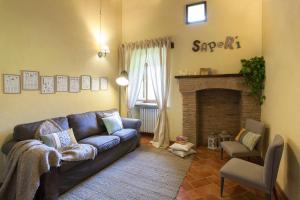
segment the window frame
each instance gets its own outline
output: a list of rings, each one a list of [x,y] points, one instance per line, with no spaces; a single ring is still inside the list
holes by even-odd
[[[198,24],[202,23],[207,22],[207,3],[206,1],[203,1],[194,3],[190,4],[187,4],[186,7],[186,14],[185,18],[186,16],[185,23],[188,25],[194,24]],[[190,22],[188,20],[188,11],[189,7],[197,5],[201,5],[204,4],[205,19],[200,21]]]

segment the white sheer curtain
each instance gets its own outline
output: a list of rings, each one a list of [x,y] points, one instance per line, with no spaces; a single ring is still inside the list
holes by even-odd
[[[128,107],[129,115],[132,116],[132,112],[135,106],[135,104],[137,100],[140,88],[142,84],[143,76],[145,68],[146,60],[146,49],[142,48],[138,48],[134,50],[133,51],[129,68],[128,73],[129,84],[128,87]]]
[[[169,51],[170,43],[169,38],[164,40],[156,40],[150,43],[149,46],[147,56],[148,66],[150,69],[151,77],[154,91],[157,103],[159,110],[159,115],[157,120],[157,124],[154,131],[154,137],[152,143],[156,148],[165,148],[169,146],[169,128],[167,112],[167,104],[169,95],[170,79]]]
[[[167,105],[169,93],[170,81],[169,51],[171,42],[171,38],[161,38],[153,40],[149,40],[133,43],[123,44],[120,49],[120,69],[124,69],[128,71],[129,78],[129,82],[127,94],[128,114],[131,116],[141,87],[146,63],[150,69],[151,78],[156,99],[159,110],[159,114],[154,132],[154,137],[152,143],[156,148],[164,148],[169,146],[169,132],[167,110]]]

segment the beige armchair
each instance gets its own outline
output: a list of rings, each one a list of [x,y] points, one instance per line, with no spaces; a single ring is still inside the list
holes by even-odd
[[[262,153],[264,142],[265,125],[262,122],[256,121],[252,119],[247,119],[246,122],[245,127],[246,131],[250,131],[261,135],[261,136],[257,144],[253,150],[254,151],[251,151],[239,141],[227,141],[221,142],[220,147],[221,145],[221,159],[223,159],[223,151],[227,151],[225,152],[231,157],[255,157],[257,156],[262,157]]]

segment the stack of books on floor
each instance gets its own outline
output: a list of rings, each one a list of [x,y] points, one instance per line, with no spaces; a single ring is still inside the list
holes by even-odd
[[[188,138],[184,136],[177,136],[176,139],[175,143],[169,147],[169,151],[174,154],[183,158],[189,155],[196,153],[196,151],[191,148],[195,146],[193,145],[195,144],[188,142]]]

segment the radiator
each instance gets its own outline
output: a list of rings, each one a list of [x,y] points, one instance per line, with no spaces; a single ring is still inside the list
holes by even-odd
[[[154,133],[154,130],[155,128],[158,115],[158,110],[157,108],[145,107],[140,107],[139,111],[140,113],[140,118],[142,122],[141,131],[142,132],[150,133]]]

